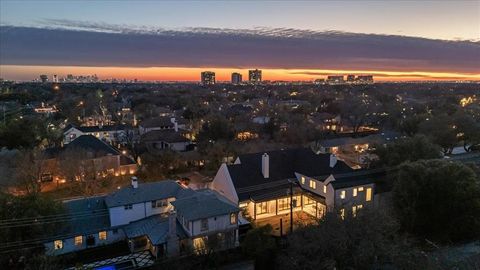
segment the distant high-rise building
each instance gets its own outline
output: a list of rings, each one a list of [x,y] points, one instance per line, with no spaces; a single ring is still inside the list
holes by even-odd
[[[372,83],[374,82],[373,77],[373,75],[359,75],[357,78],[357,82],[362,83]]]
[[[249,82],[254,83],[258,83],[262,81],[262,71],[257,69],[253,70],[249,70]]]
[[[40,75],[40,81],[43,83],[48,82],[48,76],[46,75]]]
[[[232,84],[240,84],[242,81],[242,75],[239,73],[234,72],[231,76],[231,80]]]
[[[347,75],[347,82],[351,82],[350,83],[355,81],[355,75]]]
[[[211,85],[215,84],[215,73],[210,71],[203,71],[205,72],[201,72],[201,81],[202,85]]]
[[[344,76],[342,75],[331,75],[327,77],[327,82],[330,84],[340,84],[344,83]]]
[[[58,80],[58,76],[55,74],[54,73],[52,81],[55,83],[56,83],[60,82]]]

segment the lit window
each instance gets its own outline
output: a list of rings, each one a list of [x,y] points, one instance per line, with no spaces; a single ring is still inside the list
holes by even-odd
[[[310,188],[315,189],[316,189],[316,182],[315,181],[311,179],[309,183]]]
[[[249,203],[241,203],[240,202],[239,207],[243,209],[247,208],[248,204]]]
[[[283,199],[278,199],[278,210],[286,210],[290,208],[289,201],[289,199],[287,198],[281,198]]]
[[[262,202],[257,204],[257,214],[263,214],[268,212],[268,202]]]
[[[61,240],[55,240],[54,243],[54,249],[56,250],[63,249],[63,241]]]
[[[342,190],[340,194],[340,198],[343,199],[345,199],[346,195],[346,191],[344,190]]]
[[[345,209],[341,208],[343,209],[340,209],[340,215],[343,220],[345,217]]]
[[[371,201],[372,197],[372,188],[367,188],[366,191],[366,201]]]
[[[357,205],[357,209],[362,209],[363,207],[363,205]]]
[[[353,190],[353,197],[356,197],[357,195],[358,190],[359,189],[355,188]]]
[[[357,207],[358,206],[353,206],[352,209],[352,213],[353,217],[356,217]]]
[[[364,191],[364,187],[359,187],[358,190],[360,192]]]
[[[125,210],[131,210],[132,209],[132,205],[130,204],[126,205],[124,207]]]
[[[201,222],[201,231],[205,231],[208,230],[208,219],[202,219]]]
[[[316,203],[316,201],[311,198],[307,196],[304,196],[304,205],[311,205]]]
[[[165,198],[165,200],[155,200],[151,202],[152,204],[152,208],[157,208],[166,207],[168,206],[168,202]]]
[[[99,233],[99,240],[106,240],[107,238],[107,233],[106,231],[102,231],[100,232]]]
[[[230,216],[230,224],[237,224],[237,214],[235,213],[231,213]]]
[[[83,241],[83,237],[81,236],[76,236],[74,239],[75,245],[77,246],[82,245]]]
[[[305,177],[302,176],[301,179],[301,183],[302,185],[305,184]]]
[[[327,191],[327,187],[328,186],[324,185],[323,190],[323,191],[326,195]]]

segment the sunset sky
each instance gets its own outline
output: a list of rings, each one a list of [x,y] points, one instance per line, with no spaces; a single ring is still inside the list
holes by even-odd
[[[309,80],[324,77],[329,74],[373,74],[377,80],[423,80],[438,79],[457,80],[480,79],[480,1],[244,1],[39,1],[19,1],[1,0],[0,5],[0,78],[26,80],[37,78],[39,74],[78,75],[98,74],[102,79],[111,77],[146,80],[176,80],[197,81],[202,70],[216,71],[218,80],[229,80],[231,71],[240,71],[246,77],[248,68],[262,68],[265,80]]]

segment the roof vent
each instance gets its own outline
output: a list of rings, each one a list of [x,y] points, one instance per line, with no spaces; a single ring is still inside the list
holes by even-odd
[[[133,176],[131,178],[131,184],[134,189],[138,188],[138,181],[137,177]]]
[[[262,169],[262,173],[264,177],[265,178],[269,178],[269,155],[266,153],[265,152],[262,156],[262,161],[261,165]]]

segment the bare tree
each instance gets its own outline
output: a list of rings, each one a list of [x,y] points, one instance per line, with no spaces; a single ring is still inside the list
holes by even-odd
[[[66,179],[66,180],[71,182],[78,181],[81,185],[83,194],[87,196],[95,194],[98,189],[99,184],[96,175],[97,170],[102,168],[96,168],[95,164],[95,160],[93,154],[83,149],[77,148],[69,148],[62,153],[59,158],[59,164],[60,170],[62,174]]]
[[[44,174],[48,172],[47,167],[47,158],[42,149],[36,148],[30,150],[23,150],[19,152],[16,159],[15,174],[15,180],[18,186],[24,190],[28,194],[38,194],[41,190],[41,179]]]

